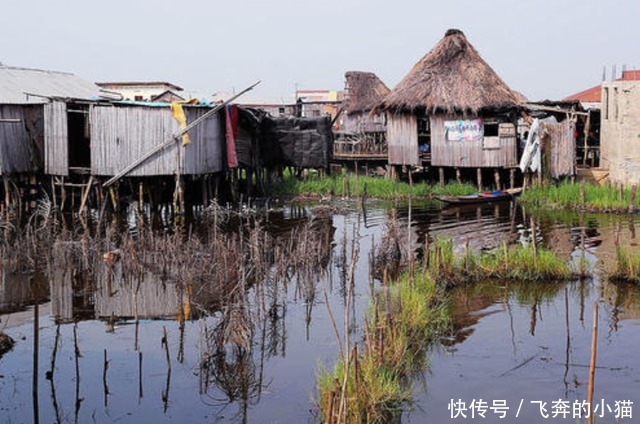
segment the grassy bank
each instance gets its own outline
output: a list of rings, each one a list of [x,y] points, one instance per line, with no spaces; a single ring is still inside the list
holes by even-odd
[[[377,295],[365,321],[363,341],[359,351],[355,346],[347,356],[338,362],[333,371],[321,371],[318,377],[318,384],[321,418],[323,423],[360,423],[387,422],[399,413],[404,405],[411,400],[411,376],[426,367],[426,355],[429,343],[435,335],[448,321],[444,308],[438,305],[436,285],[428,275],[423,274],[411,279],[406,273],[394,284]]]
[[[308,176],[298,179],[289,174],[285,174],[283,181],[272,185],[270,189],[271,193],[278,196],[325,196],[356,197],[367,196],[384,199],[416,197],[427,197],[444,194],[449,195],[465,195],[477,191],[473,185],[467,184],[450,183],[444,186],[433,185],[422,182],[411,184],[395,181],[382,177],[358,176],[354,174],[345,174],[326,176]]]
[[[629,188],[622,189],[614,187],[603,186],[590,183],[585,183],[584,188],[584,196],[581,195],[581,186],[577,183],[564,182],[560,184],[529,188],[521,195],[520,200],[523,204],[530,206],[549,209],[559,209],[563,208],[604,212],[627,212],[633,205],[633,209],[637,208],[637,201],[631,202],[632,194]]]
[[[502,280],[514,280],[525,282],[564,280],[572,278],[574,274],[566,261],[547,249],[531,246],[516,245],[511,247],[503,246],[503,248],[492,253],[484,252],[480,254],[476,254],[468,250],[460,256],[455,256],[452,243],[448,241],[438,240],[430,250],[427,270],[436,281],[449,286],[457,285],[467,282],[480,281],[493,279]]]
[[[623,281],[638,284],[640,284],[640,256],[637,251],[633,251],[629,248],[625,248],[617,245],[616,252],[616,268],[609,276],[610,279],[616,281]]]

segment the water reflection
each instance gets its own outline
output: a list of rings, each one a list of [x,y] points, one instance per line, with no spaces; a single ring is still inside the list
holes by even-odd
[[[535,214],[533,227],[531,213],[512,203],[441,209],[433,204],[415,203],[290,206],[255,221],[249,212],[191,228],[195,241],[178,245],[178,238],[157,239],[146,254],[135,250],[135,243],[120,235],[94,248],[75,240],[62,240],[55,246],[47,276],[12,275],[4,271],[0,293],[0,312],[3,325],[19,342],[14,351],[0,360],[0,405],[0,416],[6,421],[36,421],[46,415],[56,422],[121,421],[217,420],[227,422],[308,421],[318,363],[330,366],[338,355],[336,337],[325,303],[333,309],[337,328],[343,330],[351,260],[355,251],[355,301],[350,303],[348,330],[353,341],[358,339],[359,326],[372,289],[394,265],[421,259],[426,242],[442,237],[451,239],[461,248],[491,251],[507,243],[530,243],[534,238],[577,265],[584,258],[592,271],[600,272],[613,264],[616,237],[624,245],[636,245],[636,217],[571,214]],[[413,411],[407,420],[440,422],[449,417],[433,414],[448,396],[477,395],[478,386],[489,383],[520,393],[523,376],[535,382],[535,390],[521,392],[530,397],[545,394],[541,387],[550,384],[559,389],[557,396],[582,396],[586,358],[591,302],[604,301],[602,340],[612,348],[603,348],[603,372],[612,373],[617,361],[623,365],[616,372],[632,375],[638,364],[627,360],[638,346],[631,343],[640,318],[640,293],[637,287],[595,279],[566,283],[531,284],[491,282],[461,286],[450,293],[455,316],[453,332],[442,340],[441,356],[435,358],[425,397],[417,399],[423,411]],[[213,250],[212,240],[221,232],[229,235],[219,256]],[[609,390],[617,376],[610,374],[597,383]],[[457,380],[457,374],[471,378],[469,388]],[[118,260],[105,260],[104,254],[118,250]],[[487,394],[498,396],[504,393],[494,387]],[[144,231],[135,231],[134,237],[144,237]]]

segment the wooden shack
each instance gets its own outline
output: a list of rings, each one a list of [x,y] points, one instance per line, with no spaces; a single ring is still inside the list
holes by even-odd
[[[72,74],[45,70],[0,66],[0,130],[0,171],[3,175],[31,173],[42,171],[44,163],[45,171],[48,163],[47,158],[53,158],[55,150],[47,143],[56,139],[56,131],[67,126],[67,110],[65,102],[52,102],[52,99],[74,99],[95,100],[101,96],[99,87]]]
[[[374,112],[375,107],[389,94],[390,90],[373,72],[348,71],[345,75],[345,98],[343,104],[343,122],[341,131],[336,132],[336,140],[334,146],[334,159],[357,160],[373,160],[381,158],[386,159],[387,154],[386,135],[386,118],[382,112]]]
[[[517,106],[521,101],[521,95],[511,90],[484,60],[459,29],[447,30],[444,38],[418,62],[396,87],[387,95],[378,108],[387,114],[387,140],[389,148],[389,165],[423,165],[423,158],[430,157],[430,164],[435,167],[472,168],[514,168],[517,164],[517,138],[516,134]]]

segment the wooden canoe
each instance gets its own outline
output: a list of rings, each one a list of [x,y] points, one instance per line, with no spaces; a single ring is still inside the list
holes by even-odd
[[[517,195],[521,193],[522,189],[517,187],[516,189],[502,190],[483,192],[462,196],[435,196],[434,198],[443,202],[454,205],[467,204],[472,204],[494,202],[505,201],[512,200]]]

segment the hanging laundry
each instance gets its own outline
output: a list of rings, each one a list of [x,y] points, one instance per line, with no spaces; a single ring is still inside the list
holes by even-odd
[[[236,141],[238,126],[239,115],[237,105],[233,104],[228,104],[225,108],[226,145],[227,157],[227,161],[229,169],[238,167],[238,163],[236,147]]]

